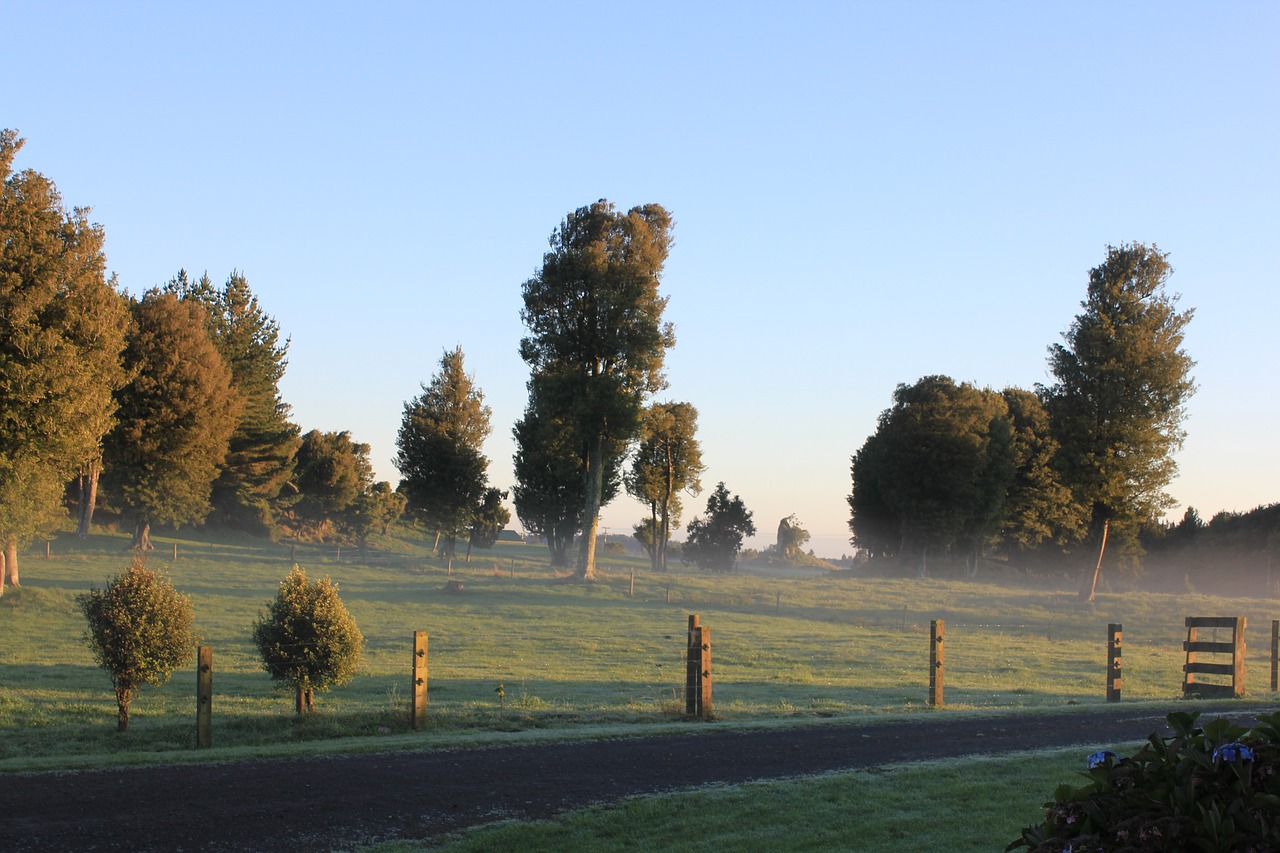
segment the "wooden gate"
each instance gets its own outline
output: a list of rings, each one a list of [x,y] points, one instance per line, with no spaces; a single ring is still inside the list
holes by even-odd
[[[1246,647],[1244,636],[1246,616],[1230,617],[1187,617],[1185,623],[1188,633],[1184,648],[1186,655],[1183,690],[1185,695],[1241,697],[1245,688],[1245,655]],[[1230,641],[1203,640],[1198,632],[1203,629],[1225,629],[1231,632]],[[1229,677],[1230,683],[1211,683],[1200,681],[1197,676],[1208,675]],[[1202,662],[1199,655],[1214,655],[1217,659],[1212,662]]]

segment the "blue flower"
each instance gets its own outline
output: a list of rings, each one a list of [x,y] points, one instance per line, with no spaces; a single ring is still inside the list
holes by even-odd
[[[1119,760],[1117,754],[1109,750],[1100,750],[1089,755],[1087,761],[1087,768],[1091,770],[1105,765],[1109,759],[1114,762]]]
[[[1214,762],[1225,761],[1249,761],[1254,759],[1254,752],[1249,746],[1236,742],[1220,745],[1215,749],[1212,757]]]

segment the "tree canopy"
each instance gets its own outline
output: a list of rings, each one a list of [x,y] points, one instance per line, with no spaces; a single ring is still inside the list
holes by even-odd
[[[276,597],[254,625],[253,638],[261,656],[263,667],[279,685],[295,689],[297,714],[313,711],[314,692],[328,690],[331,686],[345,684],[354,677],[363,653],[364,639],[356,623],[341,601],[337,584],[326,578],[314,582],[309,580],[304,570],[295,565],[290,573],[281,583]]]
[[[594,577],[598,516],[602,506],[610,441],[629,442],[636,434],[645,397],[664,387],[663,365],[666,350],[675,344],[673,327],[662,319],[667,300],[657,290],[671,242],[671,214],[656,204],[638,206],[622,215],[605,199],[570,213],[550,237],[551,250],[544,255],[542,268],[524,284],[521,316],[529,332],[520,343],[520,353],[539,382],[550,413],[566,421],[579,445],[585,502],[579,516],[583,530],[576,574],[586,580]]]
[[[136,553],[133,562],[124,572],[108,581],[104,590],[92,589],[76,598],[88,622],[85,637],[97,664],[110,673],[118,704],[118,731],[127,731],[131,704],[143,685],[159,685],[165,683],[174,671],[191,659],[196,642],[193,607],[188,597],[178,592],[162,574],[147,568],[141,555]]]
[[[370,448],[368,444],[353,442],[348,431],[330,432],[311,430],[303,438],[295,460],[295,482],[299,492],[294,511],[301,523],[323,534],[327,528],[339,523],[344,515],[373,485],[373,469],[369,458]]]
[[[287,367],[288,340],[281,342],[279,324],[263,310],[243,274],[234,270],[221,288],[215,288],[207,274],[192,283],[183,269],[165,287],[184,299],[197,301],[206,308],[211,339],[228,364],[242,406],[224,461],[212,491],[211,502],[220,520],[255,533],[275,533],[280,512],[286,508],[293,491],[286,489],[294,470],[294,458],[300,443],[298,426],[290,422],[290,408],[283,400],[278,387]]]
[[[240,408],[226,364],[207,334],[205,309],[197,303],[178,299],[173,293],[153,289],[132,305],[133,321],[124,359],[134,378],[118,392],[118,423],[106,438],[103,480],[113,502],[134,520],[134,547],[148,549],[151,524],[183,525],[202,522],[208,514],[210,490],[225,457]]]
[[[0,594],[6,582],[18,585],[18,548],[49,528],[61,516],[63,486],[77,470],[100,456],[102,436],[112,427],[116,405],[113,394],[126,380],[120,360],[128,314],[125,302],[105,276],[104,230],[88,221],[89,208],[66,210],[54,182],[34,170],[13,171],[13,162],[24,141],[11,129],[0,133],[0,550]]]

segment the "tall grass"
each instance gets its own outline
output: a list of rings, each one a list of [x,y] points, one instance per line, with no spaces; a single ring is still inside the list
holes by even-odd
[[[1262,639],[1280,608],[1275,601],[1137,592],[1102,594],[1094,605],[1081,604],[1068,580],[1049,586],[1024,580],[887,580],[808,571],[786,579],[745,572],[724,577],[681,568],[654,574],[643,561],[606,557],[598,584],[557,583],[541,547],[503,543],[447,570],[429,555],[430,543],[410,532],[382,543],[376,556],[299,543],[292,557],[314,577],[331,576],[368,642],[361,673],[352,684],[317,696],[317,714],[301,719],[260,668],[250,631],[290,567],[291,545],[244,538],[160,538],[149,562],[162,565],[178,588],[192,597],[201,640],[214,648],[214,749],[200,758],[269,750],[345,748],[436,744],[474,736],[624,726],[636,731],[674,726],[680,719],[686,615],[697,612],[713,633],[714,707],[721,724],[734,725],[924,711],[929,621],[947,620],[947,709],[994,710],[1102,703],[1107,622],[1124,623],[1124,699],[1174,702],[1180,697],[1184,615],[1248,615],[1252,694],[1267,695],[1268,644]],[[52,545],[52,558],[24,554],[23,585],[0,598],[0,770],[194,758],[194,666],[179,672],[169,684],[141,692],[128,733],[116,734],[109,676],[92,665],[75,596],[126,567],[128,537],[103,533],[84,540],[62,535]],[[430,632],[428,733],[406,734],[413,630]],[[445,592],[447,580],[463,581],[463,594]]]

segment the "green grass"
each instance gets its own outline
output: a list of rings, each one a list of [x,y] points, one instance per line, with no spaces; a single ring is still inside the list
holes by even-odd
[[[75,595],[123,570],[128,560],[126,535],[59,536],[47,561],[41,546],[21,561],[24,585],[0,598],[0,771],[227,758],[358,749],[417,748],[530,738],[685,730],[680,720],[686,614],[697,613],[712,630],[715,710],[720,726],[795,724],[821,717],[863,717],[925,712],[929,621],[947,620],[947,713],[1102,704],[1107,622],[1125,624],[1124,700],[1172,703],[1180,698],[1184,615],[1248,615],[1252,695],[1264,698],[1269,648],[1263,637],[1280,610],[1277,601],[1105,592],[1094,606],[1081,604],[1068,580],[1052,588],[1017,579],[1005,582],[855,578],[809,571],[783,579],[750,573],[719,577],[681,568],[655,575],[641,562],[606,557],[595,585],[557,583],[541,547],[507,543],[455,565],[451,576],[429,556],[429,544],[409,531],[363,559],[351,550],[298,544],[295,557],[312,577],[331,575],[368,642],[360,675],[351,684],[317,696],[317,714],[300,720],[292,714],[292,696],[276,689],[257,661],[250,630],[290,567],[290,545],[239,537],[159,539],[150,564],[161,564],[195,605],[197,630],[214,651],[214,750],[194,752],[194,664],[160,688],[145,688],[135,703],[129,732],[117,735],[110,678],[91,664]],[[430,632],[428,732],[407,732],[412,631]],[[466,583],[461,596],[442,591],[449,578]]]
[[[903,764],[784,781],[753,783],[637,798],[617,804],[584,808],[552,821],[496,824],[458,833],[438,845],[398,842],[363,848],[368,853],[410,853],[427,850],[455,853],[519,850],[523,853],[618,851],[807,851],[846,850],[867,853],[936,850],[983,853],[1001,849],[1039,816],[1057,784],[1076,780],[1085,758],[1079,749],[1024,753],[1014,757],[983,757],[952,761]]]

